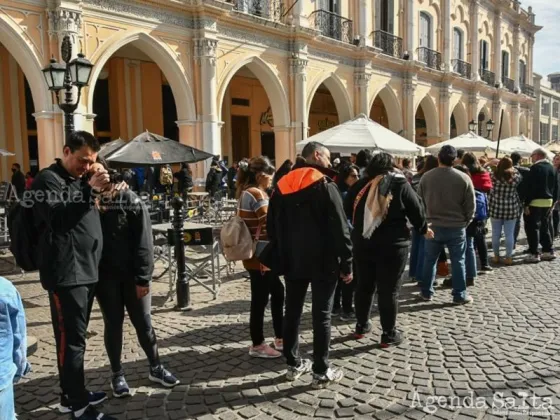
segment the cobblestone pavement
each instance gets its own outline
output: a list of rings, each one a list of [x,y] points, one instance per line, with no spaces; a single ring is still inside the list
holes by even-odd
[[[148,367],[131,326],[127,321],[123,360],[128,381],[134,396],[123,400],[109,399],[101,409],[122,419],[212,419],[389,418],[444,418],[471,419],[560,417],[560,411],[543,412],[548,406],[560,407],[560,345],[558,339],[560,316],[560,261],[529,266],[520,264],[510,268],[499,268],[489,275],[481,276],[471,291],[475,301],[471,306],[453,307],[449,290],[438,290],[434,302],[418,302],[416,285],[408,283],[402,289],[399,322],[408,339],[400,347],[382,351],[377,345],[380,333],[376,314],[374,318],[375,331],[369,338],[358,341],[349,338],[354,324],[333,320],[331,357],[333,364],[345,368],[346,376],[341,383],[327,390],[311,390],[309,374],[292,384],[284,380],[284,360],[251,359],[248,355],[249,283],[239,275],[224,280],[217,301],[199,286],[192,286],[193,312],[177,313],[165,302],[166,284],[162,281],[154,284],[153,318],[159,339],[160,350],[165,365],[181,379],[183,384],[170,391],[153,386],[148,380]],[[59,417],[55,409],[59,396],[54,344],[46,295],[33,274],[10,276],[20,291],[26,305],[29,333],[39,339],[39,349],[30,359],[34,369],[29,378],[16,386],[16,402],[19,419],[55,419]],[[110,392],[110,371],[103,344],[103,326],[99,308],[94,306],[86,355],[88,388]],[[310,353],[312,338],[310,308],[307,302],[301,328],[302,353]],[[267,310],[265,334],[272,339],[270,315]],[[434,403],[434,396],[442,397]]]

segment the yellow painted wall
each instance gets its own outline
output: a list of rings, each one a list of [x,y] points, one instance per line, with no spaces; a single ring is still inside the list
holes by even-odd
[[[141,84],[143,120],[143,129],[155,133],[163,135],[163,116],[162,93],[162,74],[160,68],[154,63],[141,63]]]
[[[311,104],[309,118],[309,136],[316,134],[338,125],[339,119],[335,103],[333,98],[330,93],[317,92],[314,97]]]

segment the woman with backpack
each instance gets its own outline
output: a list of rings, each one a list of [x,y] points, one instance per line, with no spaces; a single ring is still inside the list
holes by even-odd
[[[483,168],[477,158],[471,151],[463,155],[462,164],[468,168],[474,187],[475,191],[484,194],[484,199],[487,203],[486,195],[492,190],[492,182],[490,173]],[[486,227],[487,221],[487,213],[484,219],[481,218],[479,213],[479,219],[475,218],[478,223],[474,238],[474,244],[479,256],[481,264],[480,272],[490,272],[492,269],[489,264],[488,249],[486,241],[486,235],[487,231]],[[480,200],[482,198],[479,193]]]
[[[519,197],[517,189],[522,179],[520,173],[514,168],[512,160],[507,157],[503,157],[500,161],[492,178],[493,188],[489,196],[489,214],[491,218],[492,228],[492,246],[494,255],[493,260],[493,264],[498,264],[503,261],[500,258],[500,242],[502,231],[504,232],[506,243],[506,253],[503,263],[509,266],[513,264],[513,257],[515,226],[517,221],[521,214],[522,204]]]
[[[261,264],[254,255],[251,259],[243,261],[243,266],[249,272],[251,287],[250,330],[252,345],[249,350],[249,356],[260,358],[277,358],[282,356],[283,342],[284,286],[277,275]],[[249,162],[240,162],[237,178],[237,197],[239,201],[238,216],[243,219],[251,234],[253,241],[266,241],[268,237],[266,229],[269,198],[266,192],[271,186],[275,169],[267,157],[252,158]],[[271,311],[275,338],[271,346],[265,342],[264,331],[264,316],[270,295],[271,302]]]

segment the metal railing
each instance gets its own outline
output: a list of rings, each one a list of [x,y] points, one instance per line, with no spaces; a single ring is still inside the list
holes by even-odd
[[[472,69],[472,67],[470,63],[463,61],[459,59],[453,59],[452,62],[452,66],[453,72],[457,73],[462,77],[467,79],[471,79]]]
[[[280,20],[284,13],[284,4],[282,0],[230,0],[227,1],[233,4],[235,10],[252,15],[257,16],[276,21]]]
[[[494,73],[486,69],[480,69],[480,74],[481,80],[485,82],[489,85],[494,86],[496,82],[496,78]]]
[[[424,63],[428,67],[437,70],[442,70],[442,58],[441,54],[437,51],[430,49],[426,47],[420,47],[417,49],[418,59],[419,61]]]
[[[535,97],[534,87],[530,85],[526,84],[522,84],[521,87],[521,89],[522,93],[528,96]]]
[[[515,88],[515,84],[514,80],[511,79],[504,76],[502,78],[502,83],[504,88],[505,88],[511,92],[514,92]]]
[[[384,54],[394,57],[398,58],[402,58],[403,52],[403,39],[387,32],[380,30],[373,32],[374,46],[382,50]]]
[[[325,36],[347,43],[352,43],[353,39],[353,21],[326,10],[317,10],[310,15],[310,23]]]

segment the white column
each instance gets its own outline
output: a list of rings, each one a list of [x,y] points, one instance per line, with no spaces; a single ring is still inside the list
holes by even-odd
[[[359,34],[361,41],[361,45],[372,45],[372,38],[368,35],[372,32],[371,28],[372,26],[370,23],[372,19],[368,19],[372,15],[368,0],[359,0],[359,11],[358,15],[359,21]]]
[[[451,131],[450,122],[451,116],[450,101],[451,91],[452,89],[450,85],[440,87],[440,101],[441,123],[441,141],[450,140],[450,129]]]
[[[292,20],[293,25],[298,26],[305,27],[309,27],[309,22],[308,18],[304,13],[304,6],[305,0],[292,0],[297,3],[295,3],[292,13],[293,21]]]
[[[275,139],[275,159],[276,167],[279,167],[285,160],[290,159],[293,161],[295,158],[295,148],[293,144],[290,140],[290,127],[275,127],[273,128]]]
[[[474,92],[469,95],[469,123],[474,120],[475,123],[478,124],[478,108],[479,96],[478,92]]]
[[[527,74],[527,84],[533,85],[533,65],[534,61],[533,57],[534,49],[534,35],[530,34],[529,37],[529,49],[528,53]]]
[[[220,127],[218,119],[217,100],[216,54],[217,40],[207,38],[195,39],[195,58],[200,66],[202,102],[202,140],[203,150],[214,155],[221,155],[221,136]]]
[[[408,140],[415,142],[415,119],[414,96],[417,84],[417,79],[410,77],[404,80],[403,88],[404,98],[403,103],[405,104],[404,109],[404,123],[405,135]]]
[[[513,104],[512,105],[512,136],[516,136],[520,134],[520,107],[519,103],[515,103]]]
[[[290,70],[294,85],[295,105],[295,113],[292,124],[295,131],[295,136],[296,142],[307,138],[308,128],[307,101],[307,81],[306,72],[308,61],[306,58],[292,58],[290,61]]]
[[[406,0],[406,7],[405,11],[406,15],[406,45],[405,49],[409,52],[411,61],[415,57],[416,51],[416,40],[414,23],[415,7],[414,9],[415,0]]]
[[[502,37],[501,22],[502,14],[498,10],[495,14],[494,25],[494,70],[496,79],[496,84],[502,85],[502,54],[501,45]]]
[[[520,89],[520,77],[519,70],[520,52],[520,48],[519,33],[520,29],[519,24],[515,24],[513,32],[513,64],[511,70],[511,76],[514,82],[515,89]]]
[[[450,72],[452,68],[451,63],[452,52],[451,29],[451,0],[444,0],[444,13],[441,15],[444,16],[443,21],[443,63],[444,71]]]
[[[371,74],[367,73],[364,71],[359,71],[354,74],[355,91],[358,96],[357,107],[357,114],[365,114],[368,118],[370,114],[368,95],[369,82],[371,79]]]
[[[471,29],[471,64],[473,80],[478,81],[480,80],[479,69],[480,65],[479,50],[479,42],[478,35],[479,21],[478,17],[479,11],[479,0],[471,0],[471,7],[470,11],[471,23],[470,27]]]

